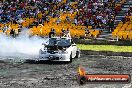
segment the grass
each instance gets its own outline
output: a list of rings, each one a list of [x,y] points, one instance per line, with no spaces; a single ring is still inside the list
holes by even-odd
[[[100,51],[107,51],[120,52],[132,52],[132,46],[123,46],[109,45],[89,45],[79,44],[77,45],[79,49],[83,50],[87,50]]]

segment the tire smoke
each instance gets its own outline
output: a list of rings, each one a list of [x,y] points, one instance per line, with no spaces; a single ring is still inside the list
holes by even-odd
[[[9,57],[32,57],[36,56],[34,57],[38,56],[39,52],[39,49],[43,47],[42,44],[43,43],[47,42],[46,41],[46,38],[41,38],[36,36],[32,37],[29,38],[28,34],[27,34],[24,32],[22,32],[19,36],[15,38],[11,37],[7,37],[7,36],[1,34],[0,37],[0,58],[1,56],[4,57],[2,56]]]

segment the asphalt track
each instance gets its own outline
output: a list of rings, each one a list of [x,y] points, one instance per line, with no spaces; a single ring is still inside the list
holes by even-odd
[[[120,84],[122,83],[114,84],[92,84],[88,83],[80,86],[77,82],[76,79],[78,72],[77,74],[77,69],[79,65],[82,65],[84,67],[88,74],[98,74],[96,73],[103,74],[109,74],[107,73],[116,74],[128,74],[132,75],[132,57],[111,56],[95,55],[81,55],[81,58],[75,59],[74,59],[72,63],[66,64],[68,63],[63,64],[65,63],[58,64],[60,63],[47,62],[29,63],[25,63],[25,62],[24,58],[6,58],[1,57],[0,64],[0,88],[132,88],[132,87],[131,83],[127,84]]]

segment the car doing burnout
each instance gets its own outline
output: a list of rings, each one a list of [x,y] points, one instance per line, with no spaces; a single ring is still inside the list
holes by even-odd
[[[71,40],[73,39],[59,38],[49,38],[48,43],[49,44],[42,44],[45,46],[41,49],[40,49],[39,53],[39,57],[38,61],[43,60],[58,61],[63,61],[72,62],[72,58],[76,58],[80,57],[80,51],[77,47],[76,44]]]

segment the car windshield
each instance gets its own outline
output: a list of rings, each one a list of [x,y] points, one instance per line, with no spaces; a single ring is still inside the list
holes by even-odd
[[[47,50],[63,50],[65,48],[69,47],[71,44],[70,40],[63,39],[59,39],[53,38],[55,39],[49,39],[49,41],[48,45],[46,45]]]
[[[48,46],[54,46],[54,45],[58,46],[67,47],[71,45],[70,39],[63,39],[51,38],[53,39],[49,39],[49,43]]]

